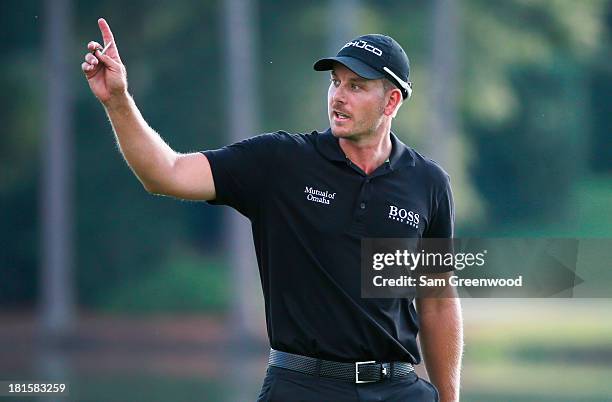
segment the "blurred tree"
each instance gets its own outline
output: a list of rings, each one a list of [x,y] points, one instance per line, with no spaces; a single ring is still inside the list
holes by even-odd
[[[612,103],[609,96],[612,92],[612,65],[609,60],[612,53],[612,1],[608,0],[603,15],[603,21],[606,26],[596,54],[594,65],[591,71],[590,80],[591,103],[592,107],[589,119],[592,123],[593,135],[589,149],[589,161],[593,169],[598,172],[612,173],[612,117]]]
[[[224,0],[223,15],[225,23],[225,35],[227,42],[225,58],[228,69],[224,78],[227,83],[228,95],[226,110],[229,128],[227,142],[234,143],[250,137],[259,129],[258,108],[258,77],[255,60],[258,47],[258,16],[256,12],[257,1],[253,0]],[[238,345],[244,346],[261,340],[264,329],[263,301],[258,278],[257,262],[254,250],[250,224],[248,220],[237,212],[228,208],[225,212],[225,243],[232,274],[232,327],[233,341]]]
[[[465,30],[464,83],[462,105],[466,134],[471,138],[476,156],[471,171],[488,206],[488,217],[491,227],[521,224],[534,225],[568,219],[572,212],[572,192],[579,176],[583,174],[586,166],[586,146],[591,129],[588,117],[589,105],[587,68],[600,42],[603,1],[576,2],[564,1],[533,1],[493,2],[474,0],[464,2],[463,14]]]
[[[39,266],[40,244],[38,227],[39,223],[39,175],[41,164],[40,134],[44,128],[44,118],[45,92],[40,90],[46,86],[40,66],[43,60],[39,39],[44,31],[42,1],[20,3],[0,1],[0,22],[3,34],[0,46],[0,119],[3,125],[3,132],[0,136],[0,229],[0,304],[13,307],[21,305],[33,307],[36,302],[39,286],[37,271]]]
[[[459,133],[456,95],[458,86],[456,81],[458,66],[458,51],[459,21],[458,10],[460,2],[456,0],[436,0],[432,2],[433,16],[431,42],[431,58],[430,67],[432,78],[432,84],[430,88],[429,128],[427,142],[431,157],[447,168],[455,165],[456,154],[452,152],[451,142]]]
[[[45,58],[48,62],[47,75],[47,100],[46,127],[41,155],[44,161],[41,185],[41,195],[40,203],[42,244],[40,302],[41,321],[46,335],[57,337],[66,335],[74,322],[74,286],[73,275],[74,259],[73,222],[73,123],[73,98],[70,93],[72,87],[66,57],[68,40],[71,36],[71,0],[46,0],[45,5],[45,15],[47,20],[45,42]]]

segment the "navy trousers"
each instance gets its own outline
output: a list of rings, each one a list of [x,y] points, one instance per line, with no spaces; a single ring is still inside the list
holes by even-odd
[[[313,376],[285,369],[269,366],[257,402],[379,402],[383,401],[390,402],[439,402],[438,390],[429,382],[419,377],[413,372],[403,378],[385,379],[379,382],[359,384],[330,378]]]

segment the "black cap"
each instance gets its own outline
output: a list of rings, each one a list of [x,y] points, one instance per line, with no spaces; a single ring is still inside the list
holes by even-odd
[[[336,57],[329,57],[318,60],[313,66],[315,70],[320,71],[332,70],[334,62],[339,62],[360,76],[367,79],[374,79],[387,78],[401,90],[404,99],[409,98],[412,91],[409,80],[409,60],[401,46],[391,37],[379,34],[369,34],[360,36],[347,43],[341,48]]]

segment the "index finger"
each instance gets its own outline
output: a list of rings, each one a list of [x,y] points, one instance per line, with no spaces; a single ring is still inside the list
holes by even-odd
[[[105,46],[106,45],[112,41],[114,41],[114,38],[111,30],[110,27],[104,18],[100,18],[98,19],[98,23],[104,42]]]

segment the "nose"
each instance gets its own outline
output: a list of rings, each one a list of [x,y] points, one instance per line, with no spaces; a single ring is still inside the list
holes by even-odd
[[[329,94],[330,100],[332,105],[337,103],[341,103],[344,104],[346,99],[345,98],[345,90],[343,89],[343,85],[336,87],[333,85],[330,86]]]

